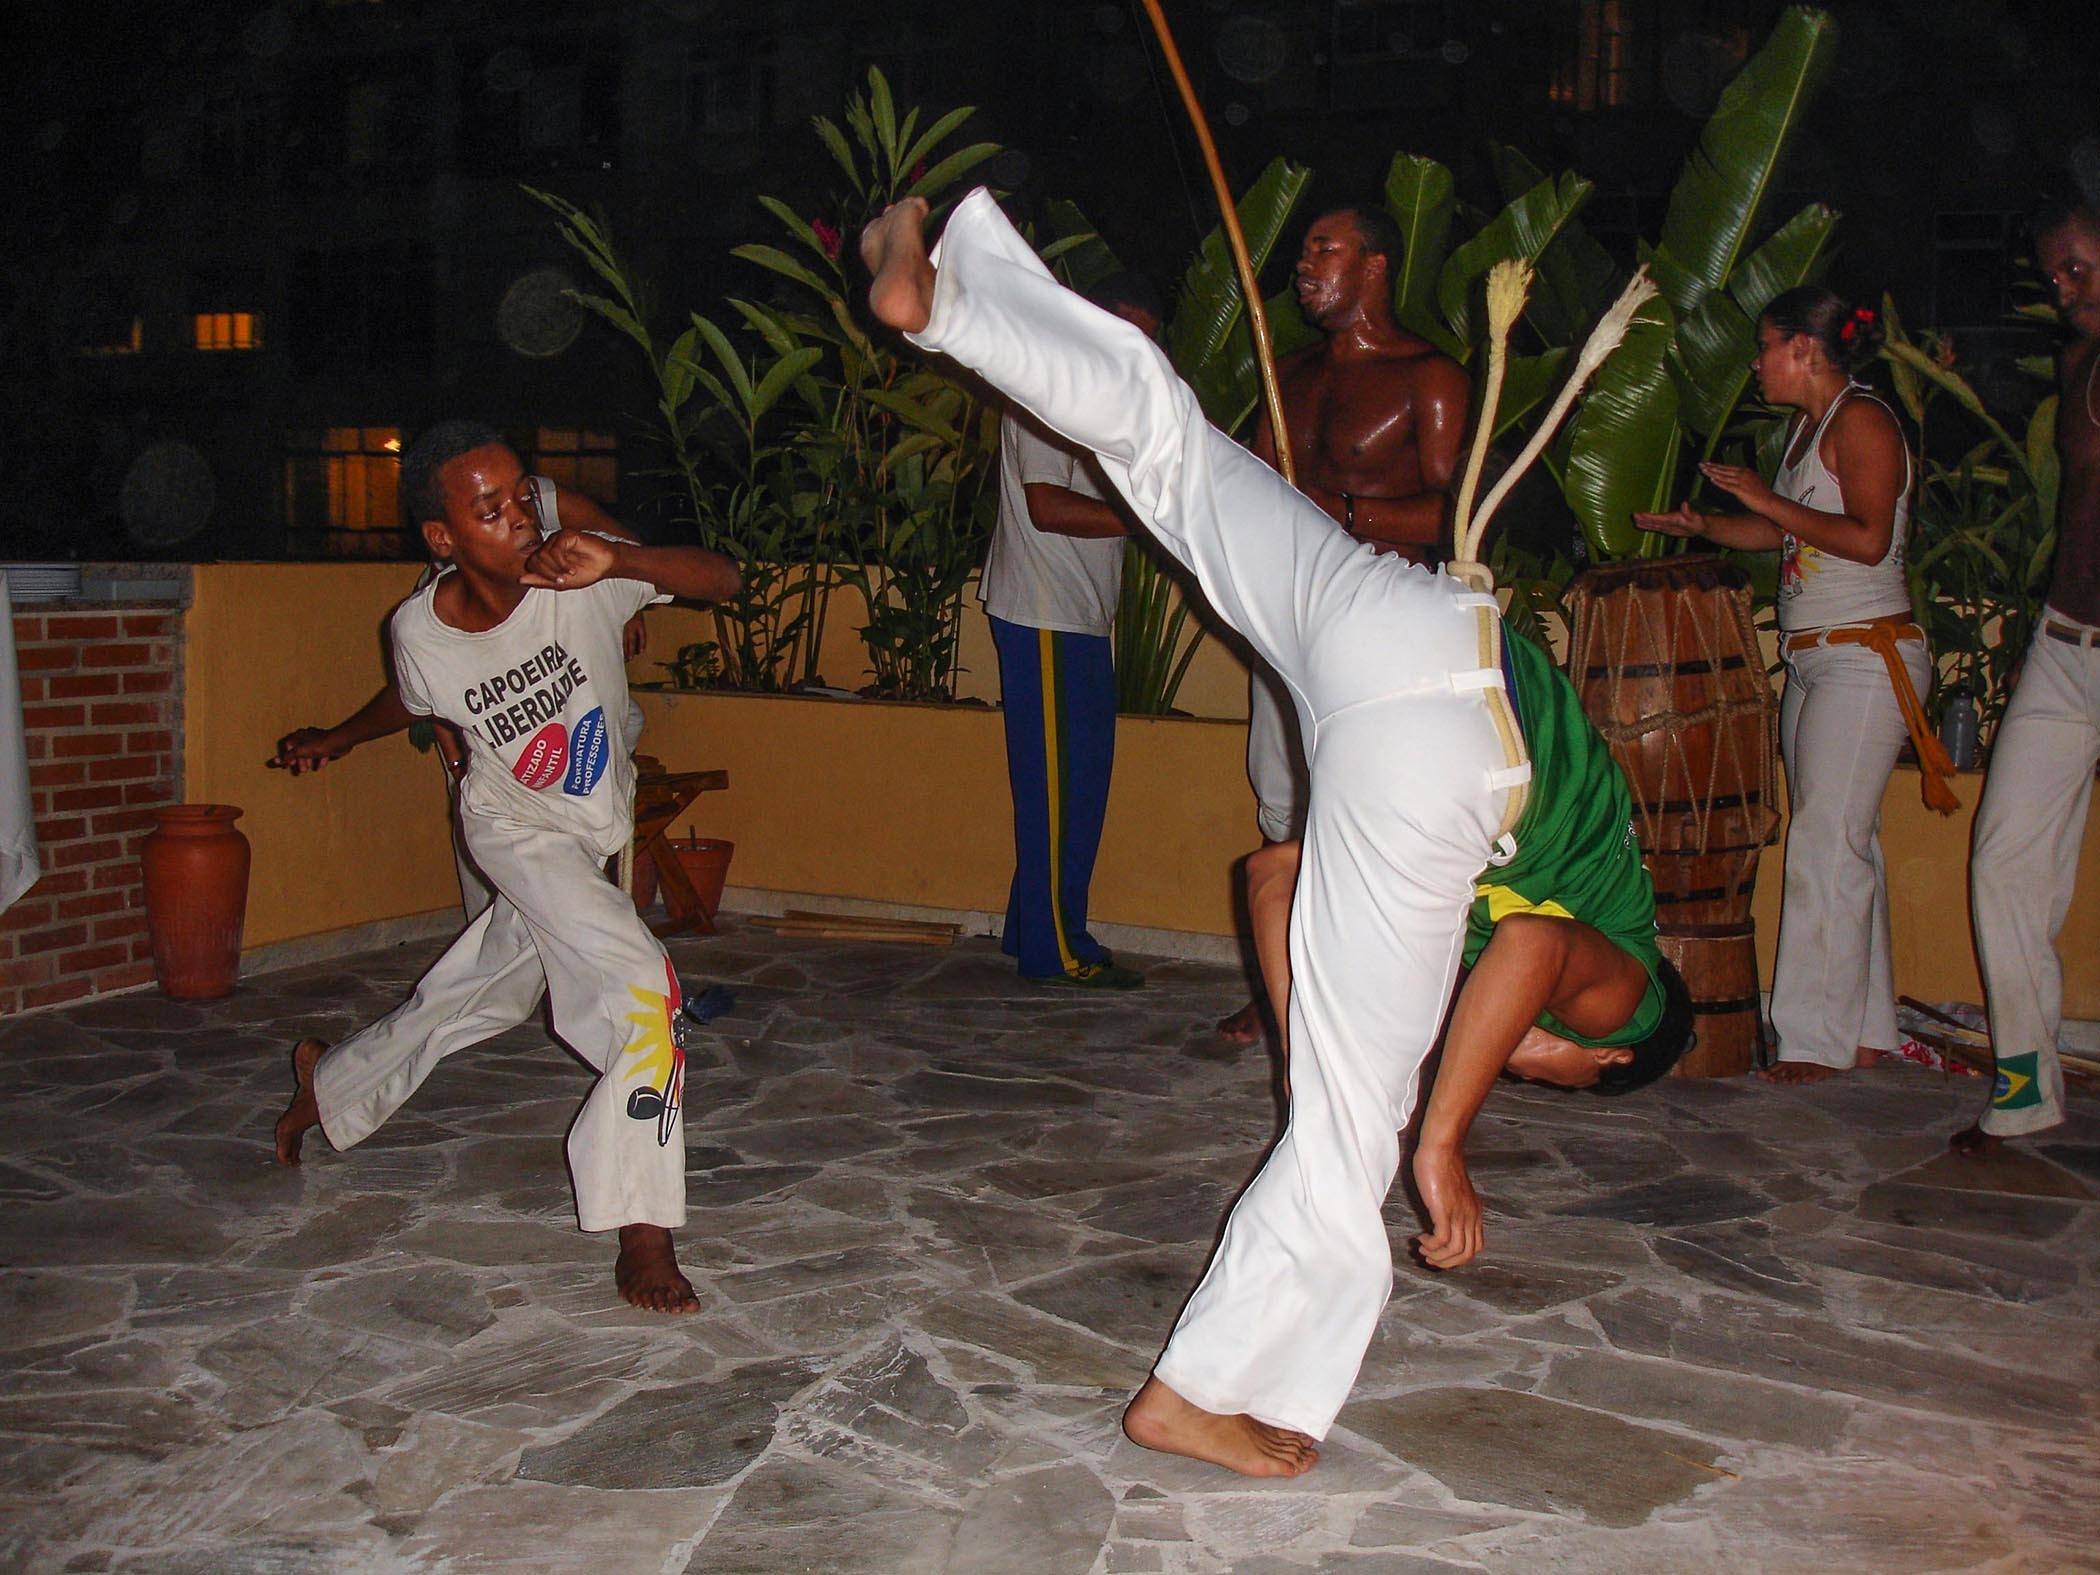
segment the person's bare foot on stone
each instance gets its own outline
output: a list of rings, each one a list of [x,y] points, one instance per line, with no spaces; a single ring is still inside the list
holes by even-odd
[[[630,1224],[619,1228],[620,1249],[615,1267],[616,1285],[623,1300],[639,1309],[664,1313],[693,1313],[700,1308],[698,1297],[676,1262],[671,1232],[665,1227],[645,1224]]]
[[[314,1073],[317,1062],[328,1047],[320,1040],[309,1038],[298,1042],[294,1050],[296,1089],[294,1097],[276,1124],[274,1134],[276,1159],[281,1165],[295,1166],[300,1164],[303,1134],[320,1122],[314,1088]]]
[[[1126,1436],[1141,1447],[1211,1462],[1252,1477],[1296,1477],[1310,1470],[1320,1457],[1317,1445],[1306,1434],[1260,1422],[1246,1414],[1224,1415],[1197,1408],[1155,1378],[1149,1378],[1127,1408],[1122,1423]]]
[[[929,209],[924,199],[912,197],[893,204],[864,228],[860,241],[861,256],[874,277],[869,290],[869,306],[878,320],[891,327],[910,333],[924,328],[930,317],[935,275],[925,247],[924,228]]]
[[[1796,1086],[1816,1084],[1841,1074],[1845,1069],[1807,1061],[1783,1060],[1757,1074],[1763,1081],[1784,1086]],[[1855,1049],[1854,1069],[1870,1069],[1893,1057],[1892,1053],[1861,1046]]]
[[[1998,1136],[1985,1132],[1978,1123],[1958,1132],[1949,1139],[1949,1147],[1952,1152],[1963,1157],[1973,1159],[1984,1159],[1996,1155],[2004,1140]]]
[[[1225,1043],[1237,1046],[1246,1046],[1258,1043],[1264,1038],[1266,1031],[1265,1017],[1261,1003],[1257,1000],[1252,1000],[1239,1010],[1220,1020],[1214,1028],[1218,1038]]]

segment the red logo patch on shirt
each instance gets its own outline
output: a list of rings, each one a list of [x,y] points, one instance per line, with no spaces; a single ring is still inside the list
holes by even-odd
[[[537,791],[561,778],[567,765],[568,747],[568,732],[558,721],[545,725],[524,747],[512,766],[513,776],[529,789]]]

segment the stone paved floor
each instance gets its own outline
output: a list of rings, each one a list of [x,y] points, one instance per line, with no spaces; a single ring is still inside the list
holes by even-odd
[[[2100,1569],[2093,1418],[2100,1277],[2100,1113],[2092,1099],[2026,1158],[1974,1169],[1941,1156],[1979,1087],[1904,1068],[1784,1093],[1748,1083],[1675,1083],[1618,1103],[1505,1087],[1476,1131],[1474,1166],[1491,1206],[1489,1258],[1445,1278],[1404,1265],[1356,1393],[1310,1478],[1265,1485],[1133,1449],[1115,1422],[1197,1274],[1223,1210],[1274,1129],[1271,1077],[1259,1054],[1222,1054],[1202,1027],[1241,993],[1225,969],[1160,963],[1143,995],[1099,998],[1025,991],[988,942],[937,951],[775,940],[746,929],[677,947],[685,976],[732,982],[741,1002],[695,1052],[688,1080],[692,1221],[681,1242],[705,1311],[680,1322],[633,1314],[611,1296],[608,1245],[574,1232],[558,1143],[587,1077],[535,1027],[454,1059],[382,1133],[342,1156],[314,1138],[300,1172],[267,1163],[265,1133],[288,1091],[285,1046],[300,1031],[335,1036],[397,1001],[428,947],[270,976],[209,1007],[134,995],[0,1025],[0,1567],[63,1570],[1039,1571]],[[1415,1224],[1399,1200],[1388,1209],[1397,1250]]]

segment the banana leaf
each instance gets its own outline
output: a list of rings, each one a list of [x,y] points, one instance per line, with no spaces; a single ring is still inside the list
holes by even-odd
[[[1261,401],[1259,374],[1251,332],[1235,332],[1228,344],[1223,375],[1230,399],[1212,419],[1223,430],[1236,433]],[[1321,335],[1299,312],[1294,289],[1289,286],[1266,299],[1264,305],[1270,332],[1272,354],[1279,362],[1299,349],[1320,341]]]
[[[1672,191],[1654,258],[1653,272],[1657,285],[1680,318],[1690,314],[1708,294],[1725,288],[1739,260],[1749,252],[1762,210],[1775,187],[1781,164],[1836,56],[1837,26],[1829,14],[1796,5],[1784,12],[1767,42],[1726,87]]]
[[[1395,316],[1402,326],[1423,337],[1447,333],[1435,312],[1435,285],[1448,254],[1449,233],[1454,213],[1454,180],[1450,170],[1433,159],[1399,152],[1389,168],[1384,191],[1386,209],[1401,231],[1405,248],[1393,285]]]
[[[1060,254],[1058,272],[1070,288],[1082,293],[1096,283],[1121,269],[1121,261],[1074,202],[1062,198],[1051,200],[1046,206],[1046,217],[1053,236],[1058,240],[1076,242]]]
[[[1206,236],[1179,289],[1168,331],[1168,353],[1178,371],[1194,390],[1208,417],[1222,426],[1226,415],[1245,401],[1232,382],[1233,339],[1252,342],[1237,276],[1220,226]],[[1238,215],[1257,277],[1281,236],[1310,179],[1310,171],[1278,157],[1237,201]]]
[[[1594,191],[1593,184],[1571,172],[1541,181],[1506,207],[1449,256],[1439,274],[1436,290],[1438,308],[1452,343],[1439,345],[1462,361],[1470,355],[1480,328],[1475,312],[1476,286],[1495,263],[1510,257],[1534,263]]]
[[[1570,351],[1563,347],[1556,347],[1537,356],[1510,355],[1491,440],[1498,441],[1516,426],[1542,401],[1558,387]]]
[[[1577,217],[1571,217],[1535,260],[1536,277],[1525,317],[1547,345],[1566,345],[1578,342],[1610,304],[1619,269],[1605,248],[1590,235]],[[1544,173],[1517,149],[1497,143],[1490,148],[1490,160],[1505,201],[1513,201],[1545,180]]]
[[[2030,418],[2026,433],[2026,455],[2028,472],[2033,484],[2038,515],[2044,527],[2052,526],[2056,520],[2061,477],[2061,462],[2056,443],[2056,432],[2059,396],[2051,394],[2039,402]]]
[[[1726,289],[1710,292],[1680,320],[1675,340],[1684,423],[1708,441],[1707,452],[1748,388],[1752,376],[1750,364],[1756,353],[1755,321],[1774,297],[1811,279],[1817,273],[1839,215],[1823,204],[1810,204],[1761,245],[1737,267]]]
[[[1678,391],[1667,365],[1675,320],[1666,300],[1658,296],[1638,310],[1621,345],[1596,373],[1570,423],[1564,444],[1563,493],[1580,524],[1593,559],[1608,560],[1632,556],[1645,534],[1632,523],[1632,513],[1670,508],[1682,436],[1678,418]]]

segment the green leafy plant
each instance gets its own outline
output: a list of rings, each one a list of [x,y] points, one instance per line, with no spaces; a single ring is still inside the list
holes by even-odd
[[[1987,743],[2010,697],[2012,679],[2032,637],[2046,597],[2056,544],[2060,463],[2054,441],[2059,397],[2037,381],[2034,401],[2020,410],[1993,412],[1958,369],[1950,339],[1931,330],[1910,337],[1886,300],[1884,356],[1900,401],[1918,431],[1921,456],[1907,566],[1915,615],[1925,629],[1941,680],[1928,704],[1936,720],[1952,688],[1965,687],[1975,700]]]
[[[867,608],[863,632],[876,696],[915,700],[952,699],[963,587],[982,555],[995,504],[996,415],[965,382],[901,356],[888,338],[863,329],[853,304],[842,246],[866,219],[903,197],[922,196],[936,203],[998,148],[989,142],[942,151],[975,111],[958,107],[921,129],[918,108],[899,114],[885,77],[871,67],[865,89],[850,100],[841,125],[821,116],[812,125],[845,182],[829,220],[811,221],[777,198],[759,199],[785,233],[784,242],[741,245],[732,254],[785,281],[787,303],[774,307],[732,300],[746,324],[780,354],[814,352],[815,360],[789,382],[801,405],[794,449],[807,487],[795,500],[815,554],[831,565],[831,577],[859,592]]]
[[[689,523],[701,543],[734,559],[743,577],[738,594],[713,608],[713,660],[706,668],[683,661],[672,666],[675,682],[706,672],[714,685],[763,691],[781,689],[812,672],[821,629],[811,611],[822,590],[801,509],[798,456],[768,418],[790,389],[807,378],[822,352],[784,335],[763,339],[764,353],[744,356],[715,323],[697,313],[669,345],[660,347],[649,327],[644,288],[622,261],[605,225],[555,194],[525,188],[558,217],[562,236],[586,261],[609,293],[577,292],[579,302],[637,345],[650,372],[670,472],[683,483]]]

